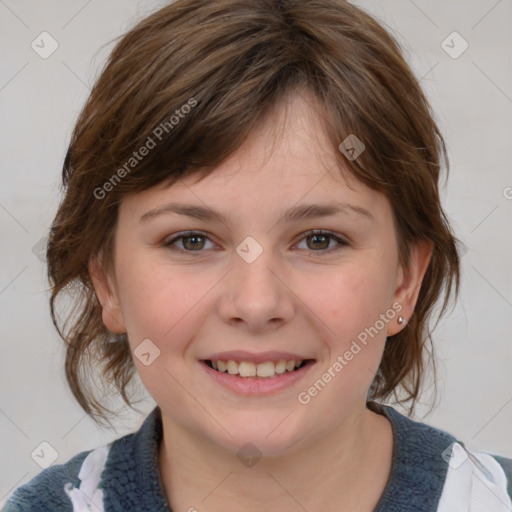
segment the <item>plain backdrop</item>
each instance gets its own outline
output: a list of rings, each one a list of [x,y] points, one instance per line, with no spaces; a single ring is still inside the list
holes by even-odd
[[[0,40],[1,48],[0,89],[0,185],[0,338],[0,506],[12,490],[42,470],[34,453],[55,454],[55,463],[62,463],[81,451],[91,449],[137,429],[155,404],[146,394],[137,414],[128,410],[116,421],[116,431],[100,430],[75,402],[63,377],[63,344],[50,322],[45,261],[41,256],[44,240],[58,205],[60,173],[72,126],[111,47],[110,41],[166,2],[134,0],[0,0]],[[512,174],[510,165],[512,154],[512,1],[385,0],[356,2],[387,24],[403,46],[408,59],[427,94],[448,145],[451,167],[449,179],[441,195],[457,236],[464,242],[461,298],[451,313],[440,322],[434,338],[439,364],[439,398],[430,415],[431,396],[426,391],[414,418],[452,433],[470,447],[512,457],[512,342]],[[45,59],[31,45],[45,37],[45,52],[58,43],[57,49]]]

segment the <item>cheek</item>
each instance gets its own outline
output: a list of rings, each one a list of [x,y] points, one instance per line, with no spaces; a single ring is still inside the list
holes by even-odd
[[[307,290],[307,303],[312,304],[311,308],[326,325],[330,338],[341,341],[351,339],[367,327],[372,326],[391,305],[392,287],[386,271],[376,265],[351,265],[336,272],[330,271],[327,279],[321,280],[310,280]]]
[[[199,279],[189,272],[172,270],[168,265],[157,264],[146,261],[138,265],[136,261],[130,259],[130,266],[120,267],[119,277],[122,308],[134,361],[138,373],[146,389],[157,403],[185,404],[187,397],[179,383],[185,382],[189,368],[183,362],[187,349],[201,323],[207,304],[205,294],[215,283],[214,279],[210,285],[206,276]],[[151,361],[148,366],[137,355],[150,352]],[[142,345],[144,340],[151,340],[151,344]],[[194,408],[194,403],[188,403],[187,407]],[[139,347],[148,347],[142,351]]]
[[[369,261],[363,264],[361,257],[357,264],[348,265],[336,272],[329,270],[329,279],[310,280],[306,302],[317,315],[315,326],[321,332],[329,354],[326,362],[319,369],[319,373],[324,375],[326,381],[332,382],[323,399],[327,405],[331,399],[347,401],[345,406],[349,407],[349,402],[356,396],[361,397],[365,396],[379,366],[386,341],[386,333],[387,323],[382,321],[381,316],[392,306],[392,284],[390,278],[391,272],[384,261]]]
[[[198,282],[187,274],[156,268],[148,268],[124,282],[124,301],[122,305],[128,332],[146,337],[152,336],[161,341],[169,341],[169,337],[176,338],[176,333],[185,325],[190,322],[190,315],[210,286],[202,280],[200,287]]]

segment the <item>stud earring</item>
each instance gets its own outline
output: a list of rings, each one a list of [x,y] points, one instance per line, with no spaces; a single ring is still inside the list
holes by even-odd
[[[403,324],[405,321],[405,319],[401,316],[398,317],[398,322],[399,324]]]

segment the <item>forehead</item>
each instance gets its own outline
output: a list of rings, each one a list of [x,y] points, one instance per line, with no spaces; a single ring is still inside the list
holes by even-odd
[[[373,211],[378,215],[379,211],[387,208],[385,196],[369,188],[353,176],[343,164],[343,157],[338,154],[326,135],[324,123],[328,121],[322,104],[309,91],[301,91],[287,97],[275,106],[253,131],[244,144],[233,153],[221,164],[207,175],[203,177],[194,174],[181,179],[171,185],[162,184],[123,201],[120,210],[126,210],[128,205],[130,210],[138,213],[170,200],[214,207],[219,210],[248,209],[261,214],[266,210],[281,211],[299,203],[316,203],[349,202]]]

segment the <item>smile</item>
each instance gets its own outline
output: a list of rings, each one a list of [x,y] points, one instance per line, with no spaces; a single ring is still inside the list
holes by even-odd
[[[316,359],[287,359],[251,361],[230,359],[216,359],[199,359],[200,367],[205,371],[207,376],[216,386],[218,385],[232,393],[245,396],[265,396],[272,395],[291,387],[303,379],[316,363]]]
[[[211,368],[221,373],[226,373],[244,378],[250,377],[273,378],[277,375],[295,371],[302,367],[307,362],[303,360],[289,360],[267,361],[256,364],[250,361],[218,360],[206,360],[205,363]]]

